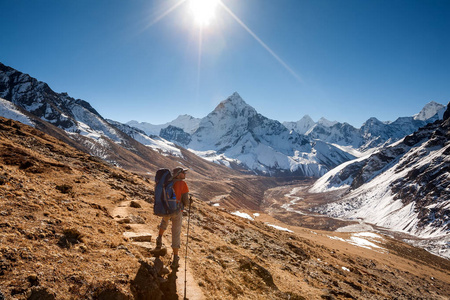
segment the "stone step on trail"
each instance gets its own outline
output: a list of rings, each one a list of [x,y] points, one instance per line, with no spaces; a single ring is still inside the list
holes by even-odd
[[[133,232],[124,232],[123,234],[124,236],[132,241],[137,242],[148,242],[150,243],[152,238],[152,234],[143,232],[139,233]]]

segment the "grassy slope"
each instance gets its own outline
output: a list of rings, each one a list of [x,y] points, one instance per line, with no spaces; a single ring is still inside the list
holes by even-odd
[[[153,183],[148,178],[110,166],[28,126],[0,118],[0,293],[8,299],[25,299],[31,295],[46,295],[58,299],[100,299],[109,293],[118,299],[139,298],[133,290],[133,282],[142,268],[140,261],[152,262],[147,251],[122,235],[133,228],[128,224],[120,224],[114,220],[122,216],[114,216],[113,211],[125,201],[135,200],[142,208],[130,208],[132,216],[128,215],[132,223],[141,223],[154,233],[159,220],[152,212],[151,202]],[[334,233],[286,225],[264,214],[252,221],[234,216],[224,209],[210,206],[204,202],[196,201],[192,210],[189,250],[189,263],[199,285],[208,299],[316,299],[324,298],[405,299],[417,298],[436,299],[450,297],[450,262],[386,237],[382,247],[387,250],[381,252],[362,248],[331,239],[330,234],[348,239],[348,233]],[[292,233],[280,231],[267,226],[265,222],[291,228]],[[256,201],[246,206],[253,209],[257,208]],[[169,256],[162,260],[168,264]]]

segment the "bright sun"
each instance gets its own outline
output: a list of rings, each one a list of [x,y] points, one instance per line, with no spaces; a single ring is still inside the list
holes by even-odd
[[[215,10],[217,6],[219,0],[190,0],[190,9],[193,15],[196,22],[199,26],[208,26],[210,23],[214,18],[215,14]]]

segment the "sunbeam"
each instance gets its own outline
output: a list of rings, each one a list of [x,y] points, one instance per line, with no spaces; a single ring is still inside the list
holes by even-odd
[[[201,72],[200,73],[201,67],[201,63],[202,49],[202,45],[203,31],[201,27],[200,26],[199,30],[198,53],[197,72],[197,82],[196,95],[196,99],[198,99],[200,94],[200,84],[201,76],[200,78]]]
[[[226,11],[234,18],[236,22],[244,28],[256,41],[274,57],[277,61],[301,83],[303,82],[303,81],[299,75],[290,67],[272,50],[252,31],[221,1],[217,2],[222,6],[222,8]]]
[[[180,0],[168,9],[162,13],[162,14],[158,16],[145,27],[145,29],[147,29],[157,23],[173,11],[185,2],[188,0]]]

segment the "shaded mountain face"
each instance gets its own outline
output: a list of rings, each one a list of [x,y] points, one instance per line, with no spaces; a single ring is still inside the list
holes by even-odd
[[[438,120],[423,127],[395,144],[381,149],[365,159],[360,159],[341,166],[327,174],[316,183],[312,191],[324,191],[337,188],[348,188],[347,192],[340,201],[322,207],[316,210],[336,217],[344,217],[361,218],[368,222],[392,229],[407,232],[420,237],[429,237],[436,238],[435,244],[431,243],[429,247],[436,247],[439,253],[450,258],[450,250],[448,246],[450,229],[450,112],[448,107],[442,120]]]
[[[167,140],[171,141],[175,141],[180,145],[185,147],[189,144],[191,140],[191,136],[182,129],[181,128],[170,125],[168,127],[161,129],[160,134],[161,137]]]

